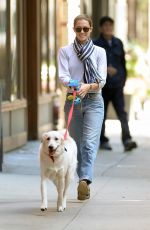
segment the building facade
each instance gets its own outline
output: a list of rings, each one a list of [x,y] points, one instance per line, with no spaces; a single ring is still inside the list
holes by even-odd
[[[56,78],[57,72],[56,66],[57,52],[59,46],[63,45],[67,38],[67,17],[64,13],[67,9],[67,1],[57,0],[0,0],[0,83],[2,95],[2,107],[3,145],[4,151],[7,151],[25,144],[27,140],[31,140],[39,138],[42,132],[53,128],[56,121],[56,105],[54,104],[58,86],[58,82]]]
[[[115,27],[116,34],[121,37],[124,41],[134,39],[138,40],[148,48],[150,41],[149,19],[150,0],[143,1],[135,0],[0,0],[0,86],[2,97],[2,102],[1,109],[2,113],[3,143],[4,151],[8,151],[24,144],[29,140],[38,139],[44,131],[55,128],[60,117],[61,117],[63,127],[63,106],[59,106],[58,96],[60,96],[60,104],[63,105],[63,98],[61,94],[62,90],[57,78],[57,54],[59,47],[69,43],[73,40],[72,33],[73,19],[77,14],[82,13],[87,14],[92,17],[94,25],[92,37],[94,38],[98,36],[98,26],[99,18],[104,15],[109,15],[114,18],[116,22]]]

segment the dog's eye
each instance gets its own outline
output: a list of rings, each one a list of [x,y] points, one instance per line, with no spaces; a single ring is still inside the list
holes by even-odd
[[[58,141],[58,139],[59,138],[55,137],[55,140]]]
[[[50,137],[47,137],[48,142],[50,139]]]

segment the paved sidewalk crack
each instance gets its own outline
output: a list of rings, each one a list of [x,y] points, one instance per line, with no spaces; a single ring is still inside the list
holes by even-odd
[[[72,224],[70,223],[74,223],[73,222],[78,216],[82,209],[87,205],[88,201],[84,202],[86,203],[83,203],[82,207],[78,210],[74,217],[68,222],[62,230],[68,229],[68,227]]]

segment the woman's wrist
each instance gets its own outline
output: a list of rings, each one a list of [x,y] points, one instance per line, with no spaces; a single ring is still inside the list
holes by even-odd
[[[88,84],[89,87],[88,92],[92,90],[92,84]]]
[[[92,83],[88,84],[89,87],[88,92],[94,90],[95,91],[99,89],[99,83]]]

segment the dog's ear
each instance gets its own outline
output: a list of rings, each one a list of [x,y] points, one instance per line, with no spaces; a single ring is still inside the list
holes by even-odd
[[[64,137],[62,135],[61,142],[62,146],[64,143]]]
[[[64,144],[64,137],[63,133],[60,133],[60,136],[61,144]]]
[[[41,141],[42,143],[47,139],[48,135],[48,133],[43,133],[42,136]]]

